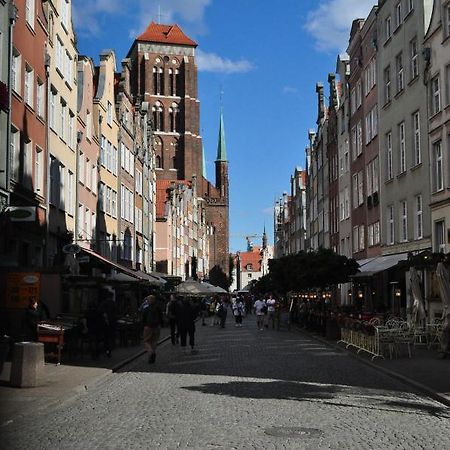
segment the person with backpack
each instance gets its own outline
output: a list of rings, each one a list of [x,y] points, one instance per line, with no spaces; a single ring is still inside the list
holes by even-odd
[[[162,312],[157,302],[156,296],[151,295],[146,298],[148,302],[148,306],[143,313],[143,337],[144,347],[148,354],[148,360],[149,364],[154,363],[156,358],[156,350],[160,334],[161,327],[163,324],[163,317]]]
[[[175,295],[171,294],[168,302],[166,306],[166,316],[168,320],[170,328],[170,332],[172,345],[176,345],[178,343],[178,339],[179,335],[177,323],[177,313],[179,306],[179,302]]]

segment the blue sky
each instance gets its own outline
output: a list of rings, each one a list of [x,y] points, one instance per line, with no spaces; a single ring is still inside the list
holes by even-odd
[[[97,62],[100,51],[107,48],[115,49],[118,62],[125,56],[135,37],[143,31],[151,20],[158,20],[159,6],[161,13],[161,23],[178,23],[187,35],[198,42],[197,59],[199,70],[199,95],[201,103],[201,126],[205,149],[208,178],[213,181],[219,122],[220,94],[222,89],[226,139],[230,170],[230,251],[242,250],[246,247],[245,235],[262,234],[264,224],[273,242],[273,206],[276,199],[289,189],[290,176],[296,166],[304,167],[304,150],[307,143],[307,131],[315,126],[317,106],[314,84],[318,81],[326,82],[328,73],[335,70],[336,56],[346,48],[352,20],[358,17],[366,17],[376,0],[286,0],[279,2],[258,0],[73,0],[74,20],[79,52],[90,56]]]

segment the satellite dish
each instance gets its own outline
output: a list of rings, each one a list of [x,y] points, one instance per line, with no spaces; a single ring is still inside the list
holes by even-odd
[[[81,247],[77,244],[66,244],[62,249],[63,252],[67,254],[71,254],[74,255],[80,252],[81,251]]]

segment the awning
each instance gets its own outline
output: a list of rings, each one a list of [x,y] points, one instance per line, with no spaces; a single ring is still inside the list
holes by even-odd
[[[407,260],[408,256],[408,253],[400,253],[402,254],[397,254],[381,256],[375,258],[365,264],[360,266],[360,272],[350,277],[355,278],[370,277],[376,274],[391,268],[397,265],[401,261]]]
[[[108,259],[89,249],[83,248],[82,247],[81,251],[90,256],[113,268],[120,273],[114,274],[110,278],[116,281],[132,282],[145,281],[153,285],[162,286],[165,282],[144,272],[140,271],[136,271],[126,267]]]

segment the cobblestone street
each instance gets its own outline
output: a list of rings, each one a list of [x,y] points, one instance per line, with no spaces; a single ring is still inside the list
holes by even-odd
[[[225,329],[197,326],[198,355],[184,355],[179,348],[165,342],[159,349],[156,365],[149,366],[144,356],[118,373],[109,375],[83,394],[54,409],[48,409],[2,425],[0,431],[4,449],[124,449],[128,448],[265,449],[436,449],[450,448],[450,410],[438,403],[415,392],[409,387],[349,357],[295,331],[257,331],[251,315],[241,328],[235,328],[230,319]]]

